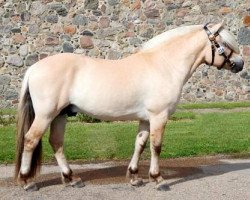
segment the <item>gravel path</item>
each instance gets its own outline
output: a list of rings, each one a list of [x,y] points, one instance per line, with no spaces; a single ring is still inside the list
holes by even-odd
[[[204,200],[209,199],[229,199],[246,200],[250,199],[250,159],[223,159],[216,157],[206,157],[206,158],[172,159],[161,161],[162,174],[166,178],[170,187],[169,191],[163,192],[157,191],[154,187],[155,183],[148,183],[147,176],[149,165],[148,161],[141,162],[140,173],[144,179],[145,185],[138,188],[133,187],[128,184],[125,175],[128,161],[114,162],[110,162],[94,164],[72,164],[71,166],[77,174],[79,174],[85,182],[86,186],[79,189],[70,187],[66,187],[61,184],[58,171],[58,167],[53,165],[47,165],[43,166],[42,174],[38,179],[38,183],[40,190],[36,192],[26,192],[21,188],[14,184],[11,177],[12,176],[14,167],[11,165],[0,165],[0,199],[54,199],[84,199],[88,200],[101,199],[127,200],[148,199],[179,199],[190,200],[199,199]]]

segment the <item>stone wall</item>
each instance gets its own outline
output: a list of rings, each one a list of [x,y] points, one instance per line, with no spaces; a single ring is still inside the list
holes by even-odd
[[[72,52],[100,58],[117,59],[130,55],[144,42],[156,35],[165,31],[182,25],[201,24],[209,21],[216,22],[224,19],[228,27],[238,39],[246,63],[245,70],[238,74],[232,74],[225,70],[218,71],[207,66],[200,67],[186,85],[183,91],[182,101],[187,102],[222,101],[250,101],[250,4],[250,0],[157,0],[66,0],[40,0],[36,1],[0,0],[0,107],[8,107],[15,106],[18,102],[18,95],[23,75],[27,68],[37,61],[51,55],[63,52]]]

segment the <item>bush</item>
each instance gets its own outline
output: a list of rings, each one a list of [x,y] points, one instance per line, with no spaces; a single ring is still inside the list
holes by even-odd
[[[4,113],[0,111],[0,125],[4,126],[16,123],[16,119],[14,115],[10,115],[2,114]]]
[[[92,123],[96,123],[101,122],[101,120],[94,118],[85,114],[82,114],[80,113],[76,115],[77,121],[81,122]]]

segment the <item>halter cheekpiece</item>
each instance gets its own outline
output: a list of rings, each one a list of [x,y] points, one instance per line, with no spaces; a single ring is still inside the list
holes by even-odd
[[[219,55],[224,57],[225,59],[221,66],[217,68],[219,69],[219,70],[223,68],[226,63],[230,63],[228,64],[232,67],[230,68],[234,68],[236,64],[234,63],[236,62],[231,61],[230,58],[232,55],[233,51],[231,50],[230,54],[228,55],[225,54],[225,48],[219,44],[216,40],[216,38],[219,34],[219,30],[213,34],[208,28],[207,25],[210,23],[208,23],[203,27],[206,32],[211,43],[212,55],[212,61],[210,65],[212,65],[214,64],[215,50],[217,49]]]

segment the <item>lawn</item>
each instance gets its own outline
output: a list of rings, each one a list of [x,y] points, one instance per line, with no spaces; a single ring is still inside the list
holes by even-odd
[[[166,127],[161,156],[162,159],[167,158],[172,158],[188,156],[194,156],[237,153],[242,154],[250,154],[250,112],[243,112],[209,113],[177,112],[172,118]],[[68,123],[65,138],[65,149],[66,155],[69,160],[88,160],[86,161],[116,159],[129,159],[133,153],[134,143],[138,122],[117,122],[109,123],[105,122],[95,123],[82,123],[76,120],[71,120]],[[10,125],[0,126],[0,163],[10,163],[14,161],[15,139],[15,125],[11,124]],[[43,139],[44,149],[44,160],[49,161],[53,160],[53,154],[48,143],[48,132]],[[150,158],[149,144],[147,145],[142,157],[144,159]]]

